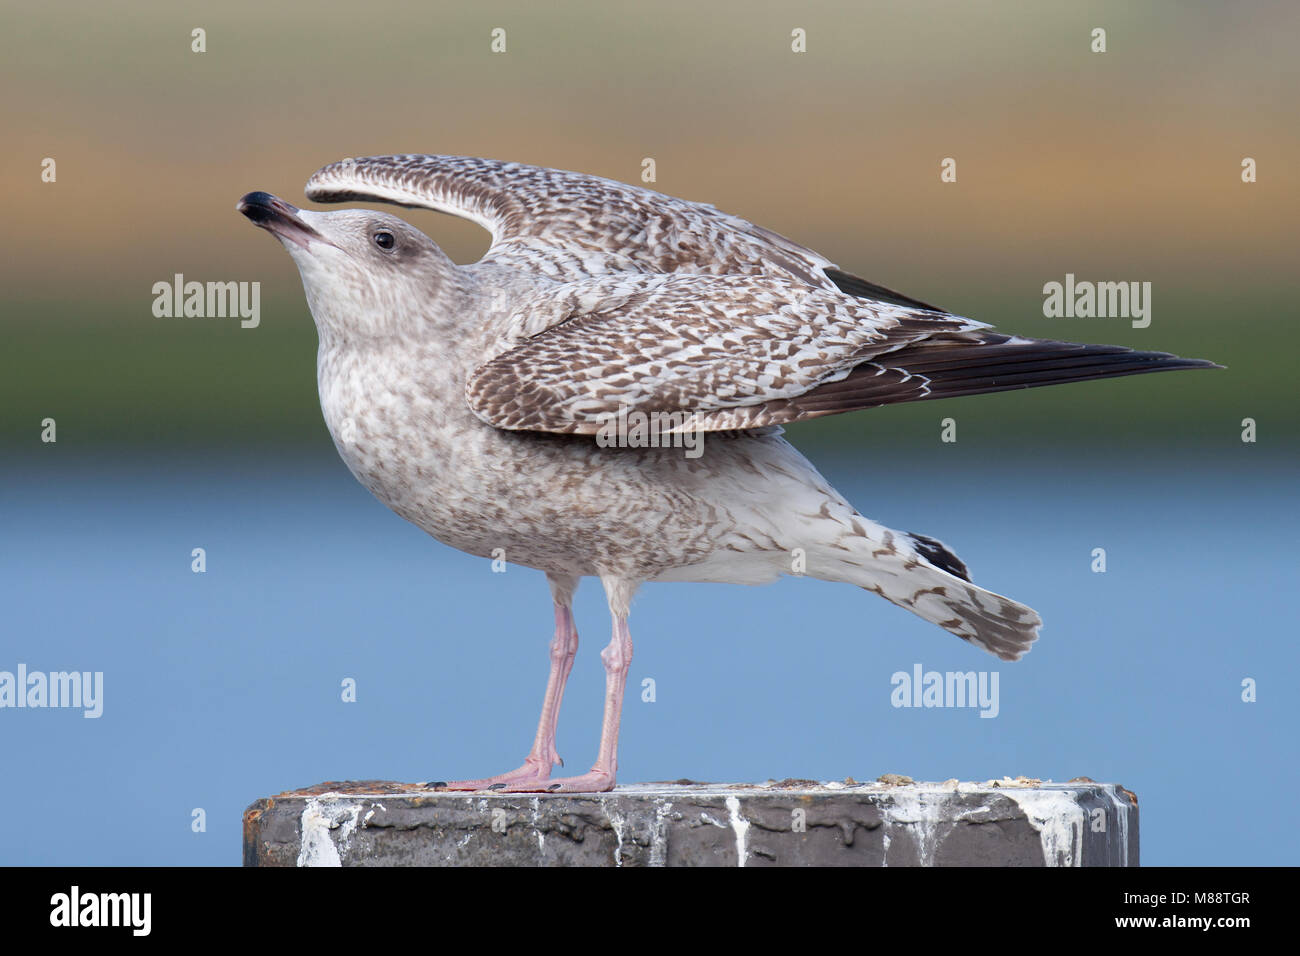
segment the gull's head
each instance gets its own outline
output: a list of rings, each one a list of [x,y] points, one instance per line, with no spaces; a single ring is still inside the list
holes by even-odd
[[[454,275],[456,267],[430,238],[404,221],[386,213],[355,209],[321,212],[302,210],[269,193],[251,191],[238,202],[236,210],[280,240],[299,268],[310,309],[322,333],[374,335],[396,332],[422,319]]]

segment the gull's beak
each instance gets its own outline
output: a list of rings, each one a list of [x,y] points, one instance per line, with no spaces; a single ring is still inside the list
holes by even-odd
[[[266,230],[282,240],[296,243],[306,249],[311,241],[330,243],[300,217],[298,208],[271,194],[260,191],[253,191],[241,198],[236,209],[256,225]]]

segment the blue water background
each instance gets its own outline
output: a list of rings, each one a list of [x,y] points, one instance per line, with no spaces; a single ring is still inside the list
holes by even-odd
[[[887,771],[929,780],[1027,776],[1119,782],[1139,794],[1144,864],[1297,864],[1300,841],[1280,799],[1298,787],[1295,468],[1245,447],[1216,455],[1043,456],[949,464],[936,454],[813,455],[826,475],[865,513],[887,525],[939,536],[968,561],[977,582],[1035,606],[1046,620],[1041,641],[1021,663],[1004,664],[859,588],[790,578],[768,587],[661,584],[642,589],[630,620],[636,647],[622,732],[620,780],[872,779]],[[10,461],[0,480],[0,669],[104,671],[104,716],[93,721],[72,710],[0,710],[0,864],[238,864],[243,809],[258,797],[327,780],[377,778],[416,781],[494,773],[517,766],[531,742],[545,681],[552,614],[543,575],[512,565],[505,574],[438,543],[376,503],[330,454],[224,454],[209,449],[179,458],[78,458],[55,445]],[[577,597],[581,645],[560,721],[559,751],[577,772],[591,765],[598,740],[609,618],[598,582],[586,580]],[[890,675],[920,663],[928,670],[998,670],[1001,713],[988,720],[973,710],[893,708]],[[191,573],[192,548],[206,548],[207,573]],[[1242,703],[1242,679],[1258,681],[1258,702]],[[1107,573],[1090,571],[1095,547],[1107,549]],[[341,680],[357,680],[357,703],[341,701]],[[656,701],[641,701],[642,679],[655,680]],[[192,832],[193,809],[206,811],[206,832]]]

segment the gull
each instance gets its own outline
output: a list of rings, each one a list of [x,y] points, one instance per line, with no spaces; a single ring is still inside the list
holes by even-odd
[[[452,790],[599,792],[615,787],[620,716],[633,648],[628,623],[632,597],[646,581],[764,583],[792,574],[857,585],[1009,662],[1020,658],[1037,638],[1042,620],[1033,609],[974,584],[964,563],[941,540],[889,529],[857,512],[782,435],[783,424],[878,406],[1157,371],[1219,366],[1166,353],[1011,336],[855,276],[809,248],[716,208],[590,175],[481,158],[434,155],[395,155],[337,161],[311,175],[305,194],[317,203],[378,202],[437,210],[473,221],[490,231],[493,243],[480,262],[457,266],[431,239],[396,216],[362,209],[307,211],[263,191],[246,194],[236,208],[279,239],[298,267],[318,334],[318,387],[324,420],[343,460],[359,482],[396,513],[453,548],[544,571],[554,604],[550,670],[534,744],[520,768],[491,777],[428,784]],[[571,604],[581,577],[599,577],[613,618],[613,637],[601,653],[607,679],[598,757],[589,772],[555,779],[557,718],[579,641]]]

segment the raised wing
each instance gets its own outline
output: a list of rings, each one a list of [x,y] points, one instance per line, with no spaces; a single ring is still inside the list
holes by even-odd
[[[800,401],[821,386],[840,381],[874,358],[937,335],[973,332],[986,326],[964,318],[857,299],[774,277],[683,275],[662,276],[625,274],[556,286],[523,302],[485,344],[484,359],[467,380],[466,398],[477,415],[498,428],[595,435],[614,418],[632,412],[680,415],[677,425],[665,418],[658,425],[663,431],[724,430],[759,427],[848,409],[839,407],[820,412],[799,407]],[[883,373],[878,386],[897,385],[904,375]]]
[[[777,234],[708,205],[681,200],[650,190],[584,174],[480,158],[436,155],[399,155],[342,160],[313,173],[306,186],[307,197],[319,202],[378,201],[432,209],[471,220],[491,231],[493,243],[484,259],[563,281],[623,272],[771,276],[795,280],[814,287],[928,308],[925,304],[839,270],[828,259]]]

